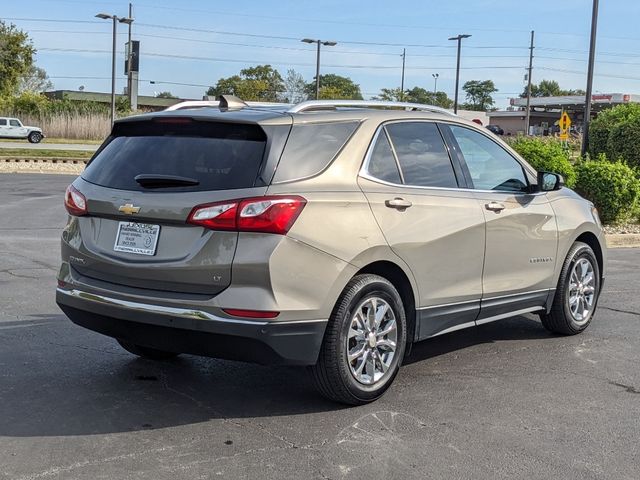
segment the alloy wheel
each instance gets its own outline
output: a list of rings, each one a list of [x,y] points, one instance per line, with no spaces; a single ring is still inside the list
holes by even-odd
[[[396,317],[389,303],[382,298],[373,296],[366,299],[357,307],[351,319],[347,339],[347,359],[351,373],[358,382],[367,385],[371,385],[381,380],[390,372],[390,368],[396,353],[398,335]]]

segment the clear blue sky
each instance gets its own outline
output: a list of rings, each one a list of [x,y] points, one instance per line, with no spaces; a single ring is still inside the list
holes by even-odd
[[[438,88],[453,96],[455,72],[455,47],[446,39],[459,33],[473,34],[463,45],[461,81],[493,79],[499,91],[495,96],[498,106],[503,107],[523,89],[530,31],[537,31],[533,80],[557,79],[563,88],[585,88],[591,9],[592,0],[448,0],[408,0],[382,1],[320,0],[312,1],[292,0],[217,0],[134,0],[134,39],[141,40],[141,95],[167,90],[183,98],[199,98],[220,77],[233,75],[246,66],[270,63],[284,74],[291,67],[310,81],[315,72],[315,49],[298,40],[307,37],[338,41],[338,46],[323,48],[322,72],[349,76],[360,85],[365,98],[375,95],[381,88],[400,86],[402,46],[407,47],[406,87],[434,88],[433,73],[439,73]],[[111,23],[93,18],[97,12],[127,15],[128,0],[3,0],[0,16],[29,33],[37,49],[37,65],[46,69],[57,89],[76,89],[82,84],[87,91],[110,91]],[[640,2],[633,0],[601,0],[594,91],[640,94]],[[127,26],[119,25],[118,92],[124,87],[123,54]]]

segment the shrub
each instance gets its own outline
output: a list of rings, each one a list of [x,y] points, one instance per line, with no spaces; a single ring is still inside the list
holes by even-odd
[[[584,161],[579,163],[577,167],[577,182],[576,189],[580,194],[594,203],[598,209],[603,223],[615,223],[629,220],[637,211],[640,198],[640,182],[633,169],[621,162],[609,162],[604,155],[600,155],[597,161]]]
[[[558,140],[550,138],[546,139],[530,137],[519,136],[509,142],[512,148],[518,152],[533,167],[537,170],[551,172],[561,174],[564,178],[567,186],[572,187],[575,185],[576,177],[575,169],[569,160],[569,153]]]
[[[623,159],[629,166],[636,167],[640,167],[640,115],[639,115],[615,125],[611,130],[607,145],[607,154],[610,159]]]
[[[640,104],[624,104],[601,112],[590,124],[589,135],[589,154],[594,158],[601,154],[605,154],[610,160],[621,158],[630,165],[640,166]]]

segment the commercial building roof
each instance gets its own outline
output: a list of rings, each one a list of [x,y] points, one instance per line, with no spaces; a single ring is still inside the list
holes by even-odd
[[[574,110],[580,110],[584,109],[585,103],[585,95],[572,95],[570,96],[531,97],[531,108],[539,108],[557,110],[570,107]],[[640,95],[624,93],[597,93],[592,95],[592,108],[597,109],[606,108],[617,104],[634,103],[640,103]],[[521,107],[526,108],[527,102],[527,98],[510,98],[510,105],[514,107]]]

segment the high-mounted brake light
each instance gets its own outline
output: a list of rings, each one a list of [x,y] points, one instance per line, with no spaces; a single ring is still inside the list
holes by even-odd
[[[88,214],[87,208],[86,199],[82,193],[76,189],[73,185],[69,185],[66,190],[64,203],[66,209],[70,215],[76,216],[80,216]]]
[[[157,117],[152,120],[157,123],[170,124],[189,124],[193,123],[193,119],[192,119],[188,117]]]
[[[195,206],[189,216],[187,222],[196,225],[200,225],[213,230],[229,230],[234,231],[271,233],[283,235],[287,233],[298,217],[306,203],[305,198],[298,196],[266,196],[260,197],[227,201]]]

